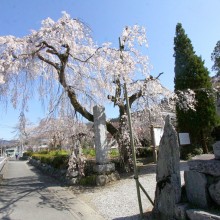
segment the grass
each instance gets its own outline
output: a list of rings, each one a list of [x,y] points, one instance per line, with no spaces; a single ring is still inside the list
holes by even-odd
[[[94,159],[96,155],[96,152],[94,148],[89,148],[87,149],[83,149],[83,155],[88,159]],[[111,149],[109,152],[109,157],[111,158],[115,158],[119,157],[119,153],[118,149]]]

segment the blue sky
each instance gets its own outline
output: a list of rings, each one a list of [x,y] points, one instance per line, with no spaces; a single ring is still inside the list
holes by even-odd
[[[163,85],[172,90],[173,90],[174,69],[173,46],[173,41],[175,34],[175,27],[178,22],[182,23],[184,29],[191,40],[197,55],[201,56],[205,61],[205,65],[210,71],[211,75],[215,75],[211,70],[212,63],[211,58],[211,54],[218,40],[220,40],[220,17],[219,12],[220,4],[220,0],[144,0],[49,0],[0,0],[0,36],[9,35],[13,35],[19,37],[29,34],[31,29],[40,29],[42,19],[49,17],[56,20],[61,16],[61,12],[65,11],[70,14],[72,18],[79,18],[91,27],[94,38],[100,44],[107,41],[113,42],[117,47],[119,37],[123,28],[127,25],[132,25],[136,24],[144,26],[147,30],[147,36],[149,48],[143,52],[148,56],[153,67],[151,74],[155,76],[161,72],[165,72],[160,78]],[[9,104],[6,112],[2,106],[0,109],[0,138],[9,139],[13,138],[13,126],[18,122],[19,110],[13,110]],[[29,120],[36,123],[45,113],[37,99],[33,100],[26,115]],[[106,109],[107,117],[115,116],[110,109]]]

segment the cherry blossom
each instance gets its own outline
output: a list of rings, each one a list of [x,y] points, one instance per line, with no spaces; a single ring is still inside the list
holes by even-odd
[[[92,107],[97,104],[104,105],[108,102],[112,102],[119,110],[119,118],[122,119],[126,112],[125,91],[125,85],[127,85],[127,91],[130,104],[132,111],[148,108],[152,109],[157,107],[165,97],[170,101],[174,95],[171,91],[163,87],[159,81],[159,75],[154,77],[150,75],[151,66],[148,57],[141,53],[140,46],[148,46],[145,28],[141,27],[137,25],[125,27],[120,38],[120,47],[113,47],[109,41],[99,45],[93,40],[91,31],[84,23],[77,19],[73,19],[64,11],[62,17],[56,21],[49,18],[42,21],[42,27],[38,30],[32,30],[30,34],[22,38],[18,38],[13,36],[0,36],[0,85],[1,95],[9,98],[15,108],[20,103],[23,109],[28,105],[28,101],[36,90],[40,99],[46,99],[48,104],[48,111],[50,112],[57,108],[62,112],[71,107],[89,121],[93,121]],[[121,132],[109,122],[107,122],[107,129],[114,136]],[[192,104],[182,105],[185,109],[193,106],[193,99],[186,98]],[[193,97],[192,93],[187,92],[187,96]]]

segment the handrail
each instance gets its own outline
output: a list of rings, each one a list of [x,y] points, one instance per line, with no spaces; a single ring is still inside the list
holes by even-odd
[[[2,173],[2,170],[3,170],[5,163],[7,162],[7,157],[0,157],[0,159],[2,159],[2,160],[0,160],[0,173]],[[3,158],[3,159],[2,159]]]

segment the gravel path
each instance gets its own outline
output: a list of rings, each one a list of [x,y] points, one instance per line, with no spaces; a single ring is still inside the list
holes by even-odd
[[[139,219],[139,209],[137,197],[136,184],[133,176],[128,176],[120,178],[122,179],[112,183],[104,187],[97,187],[77,188],[73,187],[72,189],[77,196],[82,200],[89,205],[107,220],[135,220]],[[147,164],[149,165],[144,165],[139,168],[140,172],[139,176],[139,180],[142,185],[149,195],[154,202],[154,198],[156,183],[156,172],[155,174],[156,166],[153,164]],[[152,210],[152,205],[145,195],[141,192],[142,203],[143,211],[146,212]],[[183,171],[188,169],[186,162],[181,162],[181,173],[182,185],[183,183]]]

